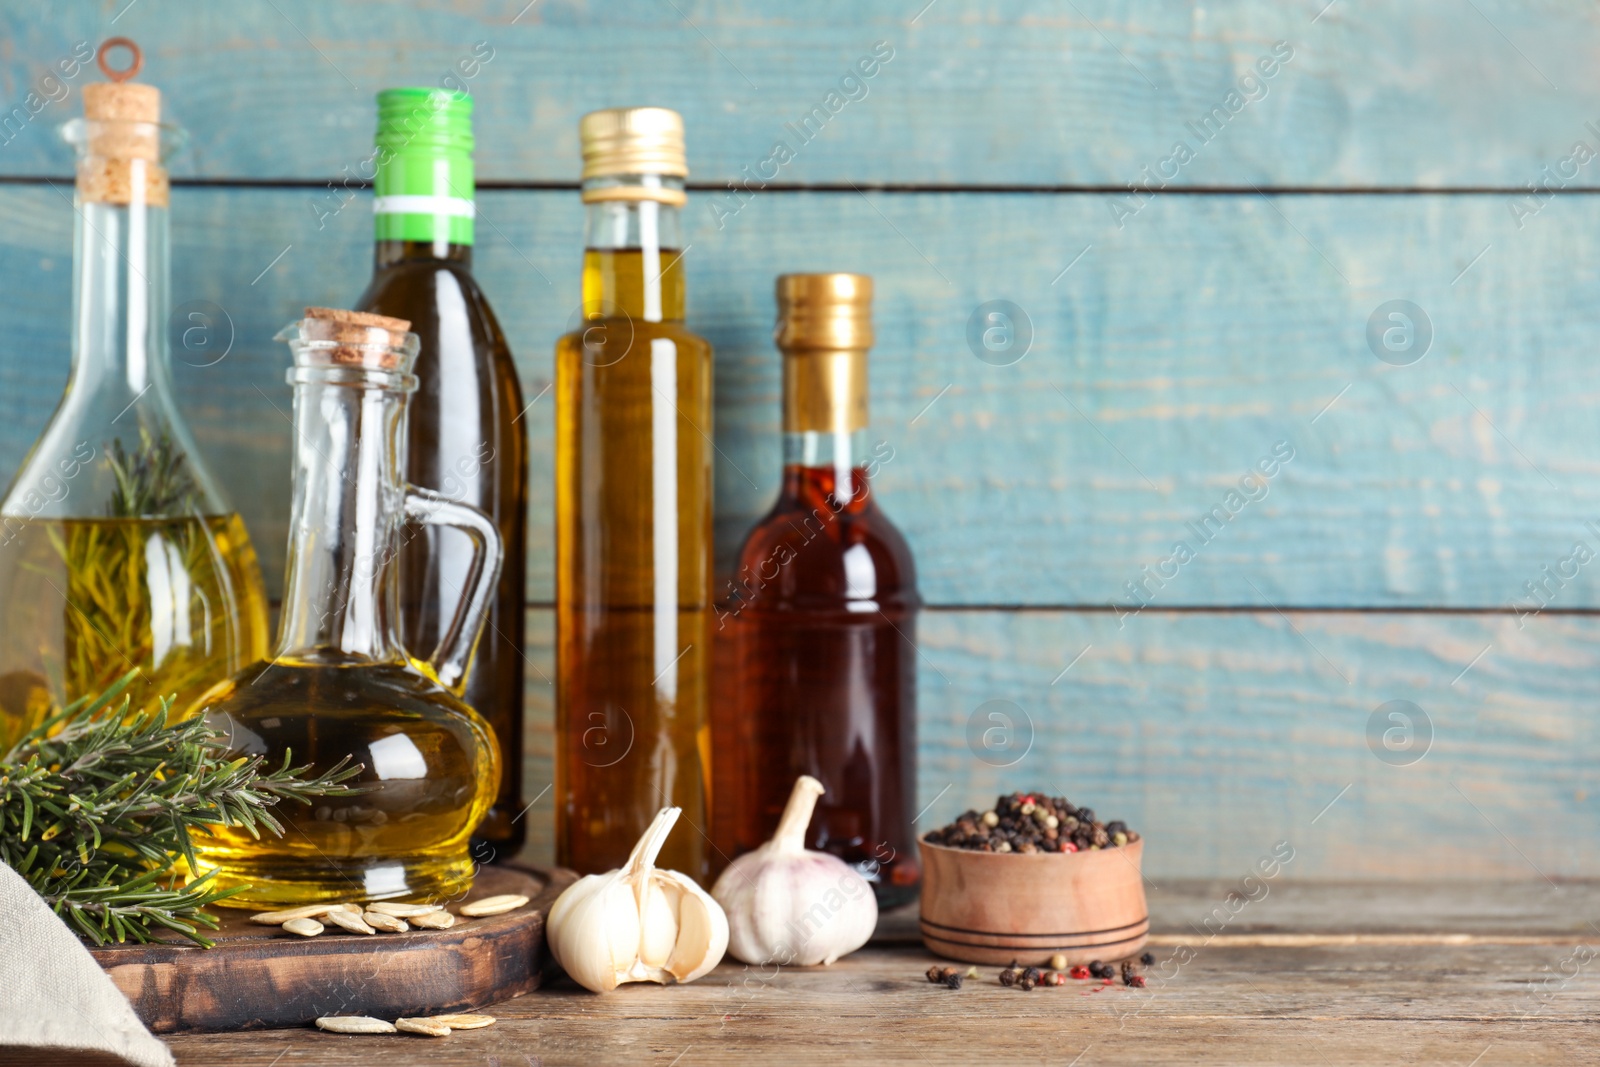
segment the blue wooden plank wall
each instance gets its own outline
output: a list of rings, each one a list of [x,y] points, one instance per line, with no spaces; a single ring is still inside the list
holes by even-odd
[[[881,476],[881,497],[912,540],[923,578],[920,789],[930,825],[1011,786],[1044,785],[1124,817],[1150,835],[1149,868],[1156,876],[1234,876],[1281,838],[1296,842],[1295,877],[1600,876],[1594,712],[1600,693],[1600,569],[1571,563],[1578,542],[1600,556],[1600,371],[1593,350],[1600,337],[1600,10],[1554,0],[1305,0],[849,3],[309,2],[194,4],[172,0],[68,0],[0,9],[0,477],[7,477],[44,424],[68,373],[71,157],[54,135],[91,75],[44,81],[79,42],[132,35],[191,145],[175,168],[173,304],[214,304],[232,324],[228,357],[174,363],[182,403],[210,461],[230,485],[278,586],[287,506],[289,426],[264,398],[287,396],[274,330],[306,304],[351,301],[368,275],[370,196],[341,186],[369,149],[376,89],[456,78],[476,94],[480,203],[478,272],[506,327],[531,397],[551,379],[550,347],[578,304],[577,116],[596,106],[659,102],[685,113],[693,174],[687,221],[691,321],[717,345],[718,549],[724,561],[774,493],[779,453],[771,278],[782,270],[861,269],[877,277],[879,341],[871,371],[875,433],[895,449]],[[532,407],[529,794],[550,780],[552,412],[548,395]],[[1025,355],[980,359],[967,340],[974,310],[995,299],[1021,307],[1031,335]],[[991,700],[1014,707],[1016,761],[972,751],[968,723]],[[1392,353],[1370,323],[1394,299],[1425,312],[1426,353]],[[763,189],[732,195],[781,139],[796,152]],[[871,79],[840,82],[873,49],[890,56]],[[548,798],[534,809],[535,853],[549,848]]]

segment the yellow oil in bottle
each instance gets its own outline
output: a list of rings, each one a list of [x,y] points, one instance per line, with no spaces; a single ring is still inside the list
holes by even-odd
[[[677,250],[588,249],[582,276],[587,328],[561,338],[556,348],[558,674],[556,788],[558,861],[584,873],[618,868],[660,807],[679,805],[692,829],[671,836],[659,861],[662,866],[701,876],[704,861],[709,745],[707,693],[711,551],[711,346],[683,326],[685,279]]]
[[[348,784],[380,787],[354,796],[317,798],[311,805],[287,801],[272,810],[285,829],[281,838],[256,838],[244,829],[220,829],[197,841],[202,870],[216,868],[217,888],[250,887],[225,903],[231,906],[297,905],[333,900],[450,899],[470,889],[474,869],[466,841],[496,795],[499,773],[494,735],[481,715],[446,692],[413,664],[380,663],[330,652],[257,664],[208,694],[203,702],[209,722],[226,738],[231,752],[280,760],[286,751],[296,766],[310,764],[324,772],[347,754],[365,769]]]
[[[256,556],[238,514],[180,518],[7,519],[0,523],[0,738],[13,737],[75,699],[96,696],[131,669],[141,673],[129,691],[133,707],[154,706],[158,697],[174,697],[174,713],[184,715],[207,689],[246,664],[263,657],[267,648],[267,606]]]

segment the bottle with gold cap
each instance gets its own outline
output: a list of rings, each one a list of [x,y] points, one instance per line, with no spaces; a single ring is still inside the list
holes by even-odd
[[[684,326],[685,294],[679,219],[686,168],[681,117],[666,108],[627,108],[593,112],[581,120],[586,238],[582,278],[582,321],[556,346],[557,862],[586,874],[618,868],[661,807],[680,806],[686,821],[704,828],[709,741],[707,691],[712,530],[712,349]],[[704,873],[703,833],[683,833],[670,839],[659,863],[699,877]]]
[[[492,724],[500,749],[502,771],[498,796],[475,835],[491,847],[474,851],[482,859],[511,859],[525,840],[522,783],[525,577],[528,451],[523,396],[513,358],[496,316],[472,274],[475,208],[471,95],[448,88],[387,89],[379,93],[374,184],[374,274],[356,309],[408,320],[422,343],[414,372],[419,384],[409,400],[406,478],[414,484],[483,510],[495,520],[504,546],[504,564],[484,634],[458,694]],[[409,647],[426,650],[439,642],[462,600],[474,554],[471,541],[457,530],[413,523],[402,539],[400,575],[401,629]]]
[[[771,838],[797,775],[810,774],[825,786],[808,833],[807,847],[833,853],[853,865],[873,884],[881,906],[893,907],[914,897],[921,872],[911,826],[915,800],[916,590],[914,563],[905,539],[879,507],[870,478],[894,453],[888,442],[868,443],[867,353],[873,342],[870,277],[858,274],[788,274],[778,278],[775,341],[782,353],[784,470],[778,501],[747,537],[737,558],[736,574],[716,608],[715,633],[732,648],[733,677],[719,689],[714,715],[714,837],[738,854]]]
[[[169,368],[169,327],[189,346],[188,360],[202,367],[225,355],[204,312],[176,325],[169,323],[169,179],[163,160],[181,140],[175,128],[161,124],[160,90],[129,80],[142,62],[133,42],[115,38],[100,48],[100,66],[113,81],[84,86],[85,117],[68,122],[63,133],[77,150],[71,371],[63,398],[0,502],[0,739],[73,700],[98,693],[132,668],[141,673],[131,689],[135,706],[155,706],[158,697],[175,697],[174,714],[182,714],[207,687],[265,654],[268,605],[255,553],[241,521],[206,468],[175,402]],[[123,46],[134,56],[129,68],[113,69],[111,60]]]

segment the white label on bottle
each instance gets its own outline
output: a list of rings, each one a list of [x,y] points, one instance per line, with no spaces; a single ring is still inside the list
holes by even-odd
[[[388,195],[374,198],[374,214],[414,214],[474,218],[475,214],[475,201],[470,199],[440,196],[418,195]]]

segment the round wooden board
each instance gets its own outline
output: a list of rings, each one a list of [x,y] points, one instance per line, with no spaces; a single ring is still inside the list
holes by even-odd
[[[330,925],[319,937],[304,938],[248,922],[249,911],[217,908],[222,929],[208,935],[217,945],[209,951],[183,942],[107,946],[90,950],[148,1027],[155,1033],[199,1032],[305,1026],[325,1015],[369,1015],[387,1020],[480,1007],[537,989],[550,963],[544,939],[544,920],[557,896],[578,877],[571,871],[488,866],[480,871],[470,894],[460,903],[500,894],[526,894],[531,902],[519,910],[480,919],[462,919],[450,930],[413,930],[400,934],[350,934]]]

